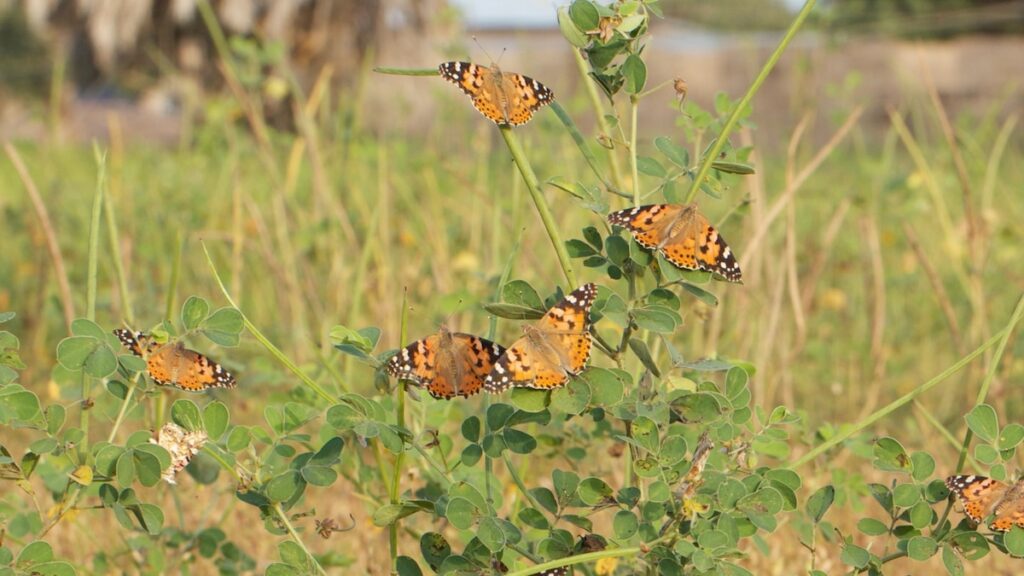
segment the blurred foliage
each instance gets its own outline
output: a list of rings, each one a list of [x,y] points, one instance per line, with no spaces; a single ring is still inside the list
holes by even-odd
[[[780,30],[785,28],[793,16],[783,0],[717,0],[711,3],[704,0],[662,0],[661,7],[667,17],[680,18],[713,28],[728,30]]]
[[[965,34],[992,33],[1019,33],[1024,31],[1024,3],[1014,0],[825,0],[825,20],[831,28],[860,32],[878,32],[908,37],[941,38]]]
[[[50,61],[47,50],[29,28],[21,10],[0,10],[0,52],[3,56],[0,60],[0,96],[11,92],[19,95],[36,96],[45,95],[49,77]]]

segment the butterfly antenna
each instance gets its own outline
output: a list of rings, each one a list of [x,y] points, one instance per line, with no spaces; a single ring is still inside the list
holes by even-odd
[[[479,41],[477,37],[473,34],[472,38],[474,42],[480,49],[493,65],[496,65],[497,63]],[[504,54],[504,48],[502,54]]]

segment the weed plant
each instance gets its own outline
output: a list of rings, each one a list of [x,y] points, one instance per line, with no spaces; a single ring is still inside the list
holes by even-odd
[[[51,371],[22,363],[23,344],[11,331],[0,332],[0,462],[3,575],[216,570],[221,573],[319,574],[369,571],[368,562],[352,565],[361,526],[323,512],[340,492],[388,536],[361,554],[396,574],[762,574],[781,532],[805,548],[781,573],[905,573],[938,562],[952,575],[987,556],[1024,556],[1024,528],[996,534],[957,519],[942,478],[966,468],[1008,482],[1024,431],[990,395],[1015,368],[1000,372],[1024,308],[993,287],[992,273],[972,255],[1013,258],[986,223],[1013,122],[962,144],[936,97],[933,103],[963,202],[958,213],[901,114],[893,110],[884,159],[902,144],[926,193],[927,208],[947,243],[930,254],[909,223],[903,231],[939,309],[915,319],[946,335],[957,360],[895,395],[884,384],[887,372],[910,365],[887,334],[885,297],[910,301],[926,295],[887,292],[879,216],[890,208],[878,192],[861,192],[825,206],[799,198],[823,219],[797,219],[797,193],[855,127],[860,111],[851,111],[825,145],[799,167],[801,125],[795,130],[780,196],[768,198],[753,148],[738,143],[749,133],[752,98],[815,3],[807,2],[745,95],[736,100],[721,95],[710,112],[685,99],[684,83],[649,85],[643,52],[658,2],[577,0],[558,14],[562,33],[574,49],[599,137],[588,140],[558,100],[528,128],[468,128],[456,161],[443,163],[400,142],[364,145],[353,137],[353,116],[325,113],[326,76],[298,101],[295,137],[273,132],[261,120],[258,80],[238,73],[241,57],[274,59],[250,47],[232,47],[209,16],[232,99],[211,104],[194,146],[174,162],[148,160],[116,139],[91,160],[91,196],[68,187],[68,203],[46,202],[18,149],[4,146],[43,230],[31,246],[54,262],[58,291],[26,299],[22,328],[35,325],[27,356],[42,357],[48,316],[63,317],[66,329]],[[419,329],[447,317],[491,339],[510,340],[563,294],[590,280],[601,287],[591,315],[595,348],[590,368],[563,387],[444,401],[386,377],[382,364]],[[605,223],[609,210],[661,202],[698,202],[739,252],[747,284],[721,285],[708,273],[680,270]],[[187,340],[239,373],[239,389],[187,396],[150,381],[145,362],[125,351],[111,331],[124,325],[144,329],[163,341]],[[961,372],[977,389],[964,416],[968,432],[960,440],[922,399]],[[249,523],[231,527],[219,510],[194,511],[185,484],[228,488]],[[830,259],[859,259],[860,299],[815,290]],[[678,107],[683,144],[670,135],[639,135],[639,109],[668,100]],[[53,537],[114,525],[118,537],[100,542],[90,561],[54,547]],[[169,422],[202,445],[170,487],[182,447],[151,442]],[[924,434],[948,441],[909,449],[895,436],[912,430],[892,421],[915,405]],[[792,363],[833,337],[847,343],[867,334],[851,358],[822,354],[810,369]],[[852,370],[873,380],[826,400],[826,368]],[[849,212],[857,209],[866,250],[849,254],[835,239]],[[805,318],[820,305],[836,316],[830,334],[810,334]],[[58,152],[33,163],[80,167],[83,156]],[[473,221],[445,227],[467,202],[476,208]],[[796,261],[798,240],[818,243],[808,263]],[[214,285],[227,305],[214,310],[210,294],[180,297]],[[89,230],[85,243],[61,242],[62,229]],[[838,508],[854,515],[855,534],[833,518]],[[814,411],[844,401],[830,425]],[[327,156],[339,158],[343,180],[329,177]],[[979,175],[973,161],[984,143],[990,151]],[[870,466],[883,482],[868,482],[855,468]],[[780,329],[783,306],[791,306],[794,321]],[[536,212],[545,237],[528,234]],[[276,558],[253,541],[276,542]],[[574,143],[568,150],[547,143],[562,137]],[[251,138],[227,111],[240,112]],[[516,178],[497,160],[512,157]],[[390,178],[400,166],[417,178]],[[772,232],[775,221],[787,223],[782,238]],[[747,177],[750,196],[735,196]],[[873,158],[861,148],[855,165]]]

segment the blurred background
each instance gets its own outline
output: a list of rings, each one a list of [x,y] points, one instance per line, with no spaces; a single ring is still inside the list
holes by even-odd
[[[93,142],[107,154],[110,230],[103,230],[97,322],[151,328],[193,293],[225,305],[199,243],[204,241],[243,312],[313,377],[362,394],[376,393],[370,368],[343,359],[330,344],[333,325],[382,327],[380,350],[398,347],[403,290],[408,290],[410,336],[421,337],[449,319],[457,329],[483,333],[489,320],[478,304],[489,300],[506,265],[547,295],[563,278],[495,127],[481,118],[458,90],[436,78],[380,74],[375,67],[434,69],[443,60],[466,59],[529,75],[549,86],[597,151],[597,119],[570,44],[561,36],[555,16],[559,2],[534,0],[0,0],[0,140],[18,151],[0,159],[0,310],[19,313],[5,328],[21,337],[24,385],[67,405],[79,399],[77,381],[54,366],[54,348],[84,305],[89,214],[98,174]],[[690,359],[721,356],[755,363],[754,403],[767,409],[782,403],[806,417],[793,445],[819,440],[924,382],[990,338],[1006,321],[1024,287],[1024,139],[1018,126],[1024,106],[1024,0],[823,0],[753,101],[753,113],[732,139],[757,170],[748,177],[727,176],[723,199],[701,197],[702,207],[741,258],[744,286],[709,285],[719,298],[717,307],[689,298],[673,343]],[[641,154],[657,156],[653,138],[666,135],[698,157],[712,135],[693,130],[694,119],[746,91],[802,3],[794,0],[662,0],[645,53],[649,86],[666,86],[644,99],[639,116]],[[985,367],[979,361],[910,407],[882,421],[804,481],[809,490],[830,482],[840,489],[840,502],[863,511],[867,480],[888,481],[870,470],[871,438],[888,434],[935,454],[940,471],[954,467],[963,413],[974,401]],[[265,397],[281,401],[296,393],[294,378],[247,337],[237,350],[199,344],[237,374],[246,393],[231,397],[233,422],[259,422]],[[555,115],[543,108],[519,133],[540,177],[595,185],[593,175]],[[387,554],[364,506],[342,494],[318,510],[342,518],[351,512],[362,527],[339,552],[358,574],[385,565]],[[1024,415],[1024,338],[1013,337],[988,397],[1004,423]],[[554,186],[545,187],[566,240],[604,221]],[[793,559],[807,556],[794,539],[776,538],[755,561],[757,574],[792,574]],[[478,405],[474,398],[430,413],[431,422],[450,425]],[[67,555],[103,547],[70,530],[55,537]],[[499,341],[521,333],[517,324],[502,321]],[[604,99],[605,112],[629,118],[622,94],[615,109]],[[215,505],[235,498],[210,492],[197,497]],[[118,404],[107,401],[94,410],[112,420]],[[677,77],[686,83],[685,103],[669,87]],[[250,510],[224,512],[244,527]],[[644,189],[656,188],[657,178],[641,175]],[[979,563],[990,574],[1018,573]],[[250,555],[273,554],[256,542]]]

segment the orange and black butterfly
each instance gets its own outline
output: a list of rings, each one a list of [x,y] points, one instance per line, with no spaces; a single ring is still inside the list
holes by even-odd
[[[479,392],[483,385],[484,379],[490,372],[496,361],[505,351],[500,345],[469,334],[452,332],[443,324],[438,333],[417,341],[402,349],[388,360],[385,367],[389,374],[425,388],[434,397],[440,399],[450,399],[456,396],[468,397]]]
[[[114,333],[126,348],[136,355],[146,360],[148,374],[159,385],[172,386],[189,392],[199,392],[214,388],[234,388],[237,384],[235,377],[220,365],[209,358],[195,351],[185,348],[182,342],[161,344],[142,332],[134,332],[124,329],[115,329]]]
[[[502,72],[496,64],[488,68],[473,63],[452,61],[439,64],[439,70],[442,78],[458,87],[471,98],[475,108],[487,118],[499,125],[517,126],[529,121],[535,111],[554,100],[554,95],[551,90],[536,80],[519,74]]]
[[[696,203],[686,205],[670,204],[654,204],[618,211],[608,215],[608,223],[627,229],[638,243],[645,248],[658,251],[672,264],[683,269],[711,272],[721,276],[731,282],[742,282],[742,273],[734,254],[720,234],[700,212]]]
[[[497,361],[484,383],[484,387],[488,392],[497,393],[513,387],[523,387],[539,389],[550,389],[564,386],[571,376],[577,375],[585,369],[589,360],[592,343],[590,332],[589,312],[597,293],[596,284],[588,283],[576,289],[550,309],[536,323],[524,326],[524,335],[512,344]]]
[[[975,523],[980,523],[987,517],[992,516],[992,522],[988,525],[993,531],[1007,532],[1015,525],[1024,528],[1024,479],[1010,484],[987,477],[972,475],[949,476],[944,482],[952,493],[956,495],[963,507],[964,513]]]

